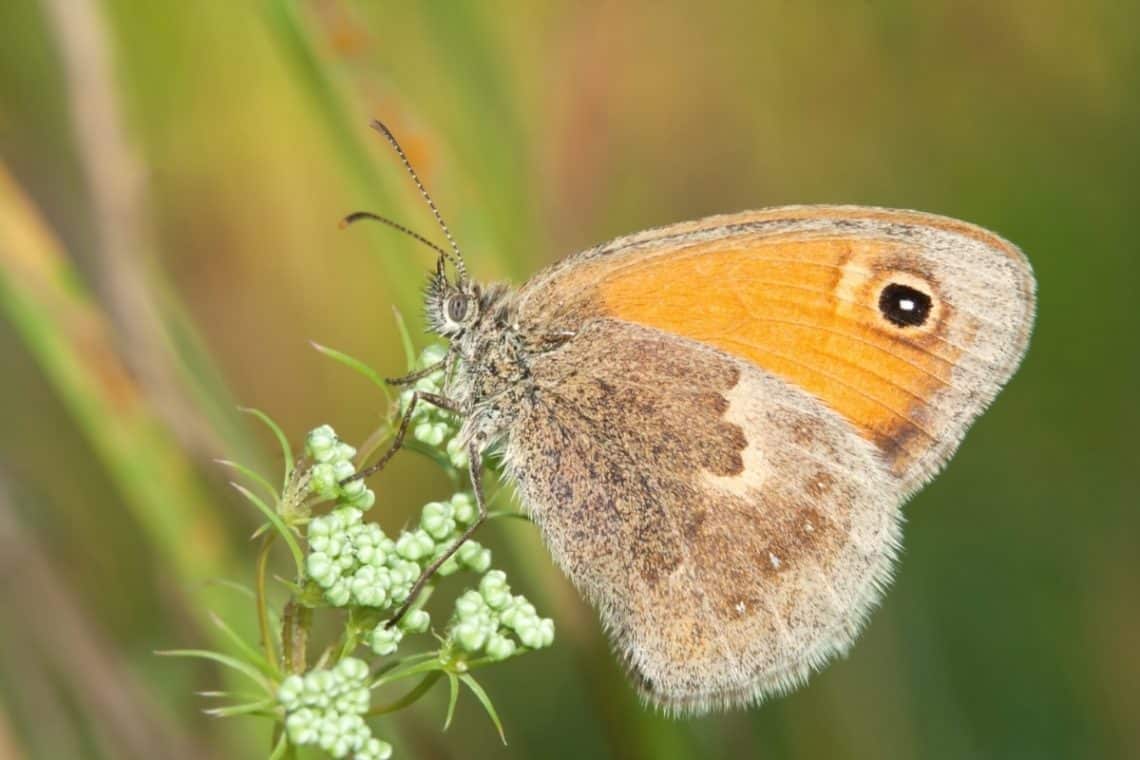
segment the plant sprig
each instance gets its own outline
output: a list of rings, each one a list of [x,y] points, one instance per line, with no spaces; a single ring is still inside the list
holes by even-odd
[[[503,738],[502,723],[489,696],[471,671],[550,645],[554,637],[553,621],[541,617],[526,598],[511,593],[505,572],[493,569],[491,551],[469,539],[437,570],[397,624],[390,624],[392,612],[406,601],[418,576],[456,541],[478,513],[471,493],[461,489],[446,500],[426,503],[416,524],[391,537],[364,517],[377,499],[362,481],[351,479],[396,427],[389,418],[366,440],[364,453],[340,440],[331,426],[323,424],[308,433],[301,454],[295,457],[281,428],[264,412],[246,409],[269,427],[280,445],[285,466],[279,490],[270,480],[235,462],[221,461],[263,492],[264,496],[238,483],[232,484],[267,520],[255,533],[260,539],[254,565],[253,598],[260,639],[256,646],[242,638],[226,620],[211,616],[234,651],[227,653],[196,649],[172,650],[162,654],[206,659],[242,673],[261,690],[254,695],[212,691],[209,696],[224,702],[206,711],[216,717],[249,716],[271,718],[276,724],[270,758],[290,757],[298,746],[317,745],[333,757],[373,760],[390,757],[393,746],[375,735],[370,720],[413,706],[445,678],[450,692],[442,728],[450,726],[463,686],[473,694]],[[414,447],[438,463],[454,482],[468,466],[462,447],[454,444],[459,424],[451,414],[417,407],[411,425]],[[275,546],[285,546],[293,562],[293,579],[277,579],[289,595],[278,618],[269,607],[267,584],[271,552]],[[435,587],[447,576],[477,575],[476,584],[461,593],[437,628],[427,605]],[[311,658],[313,617],[339,613],[343,622],[338,636]],[[384,387],[379,375],[357,359],[319,345],[316,349]],[[416,388],[439,393],[447,380],[440,371],[418,381]],[[415,684],[374,707],[372,691],[394,689],[411,678]],[[432,345],[409,369],[438,363],[442,348]],[[394,415],[405,411],[407,393],[390,405]],[[517,513],[497,509],[490,517],[518,517]],[[422,644],[413,652],[406,639]]]

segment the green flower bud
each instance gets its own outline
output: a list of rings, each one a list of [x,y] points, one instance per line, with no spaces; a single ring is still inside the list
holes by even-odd
[[[341,577],[325,590],[325,598],[332,606],[339,607],[346,606],[351,599],[352,595],[349,583]]]
[[[365,712],[369,709],[370,703],[370,694],[367,688],[363,687],[341,693],[335,701],[333,707],[337,711],[341,713],[349,713],[360,714]]]
[[[406,633],[422,633],[427,630],[430,624],[430,616],[427,611],[420,609],[412,610],[405,614],[398,624]]]
[[[486,610],[487,606],[485,600],[479,592],[473,590],[469,590],[464,593],[456,600],[455,605],[456,614],[460,620],[464,620],[473,618]]]
[[[312,703],[326,696],[338,686],[340,680],[336,674],[327,670],[316,670],[304,675],[304,684],[307,700]]]
[[[308,576],[324,589],[328,589],[340,576],[340,568],[333,563],[329,556],[321,552],[312,552],[306,559],[306,572]]]
[[[475,540],[469,539],[461,545],[455,554],[462,564],[467,565],[476,558],[483,548],[481,544]]]
[[[358,545],[355,551],[355,557],[361,564],[372,566],[379,566],[384,564],[387,556],[377,547],[369,545],[360,546]]]
[[[348,503],[352,506],[361,510],[366,511],[370,509],[375,504],[375,494],[371,489],[365,488],[358,494],[348,499]],[[363,483],[363,481],[352,481],[359,482]]]
[[[446,356],[447,350],[443,345],[437,343],[426,346],[422,351],[417,361],[417,365],[422,368],[436,364],[443,360]]]
[[[463,470],[467,469],[470,463],[468,448],[463,443],[459,437],[453,437],[448,440],[445,451],[452,466],[459,470]]]
[[[497,634],[493,634],[489,639],[486,646],[486,651],[489,657],[495,660],[502,660],[508,658],[516,651],[517,647],[516,643],[508,637]]]
[[[511,600],[510,589],[506,582],[506,574],[500,570],[492,570],[484,575],[480,583],[479,589],[482,596],[490,608],[497,610],[506,606]]]
[[[349,682],[363,683],[368,679],[369,673],[368,665],[362,660],[352,657],[346,657],[339,662],[334,671]]]
[[[428,421],[424,421],[416,425],[413,435],[416,439],[431,446],[438,446],[445,440],[447,433],[447,427],[445,424]]]
[[[421,517],[421,526],[432,538],[441,541],[447,538],[455,531],[456,523],[452,516],[453,511],[450,504],[441,502],[430,502],[424,506]]]
[[[393,585],[407,585],[409,586],[417,580],[421,572],[420,566],[412,561],[401,559],[397,557],[390,567]]]
[[[387,760],[391,757],[393,750],[392,745],[388,743],[375,738],[371,738],[366,741],[364,745],[357,753],[354,757],[354,760]]]
[[[464,650],[474,653],[483,649],[488,637],[486,627],[473,618],[459,623],[453,630],[454,639]]]
[[[515,629],[520,641],[523,645],[533,649],[543,648],[550,645],[554,638],[554,628],[552,619],[541,619],[534,624]]]
[[[316,537],[328,537],[332,532],[332,526],[328,517],[315,517],[308,523],[307,534],[310,540]]]
[[[377,655],[384,656],[389,655],[396,651],[398,644],[403,636],[403,631],[398,627],[387,628],[382,622],[369,635],[367,641],[368,645]]]
[[[312,709],[303,708],[288,715],[285,722],[286,730],[292,743],[296,745],[304,745],[313,743],[317,739],[316,720],[316,715]]]
[[[278,702],[288,711],[292,711],[301,706],[304,683],[302,677],[298,675],[291,675],[284,680],[278,689],[277,696]]]
[[[338,442],[335,447],[335,454],[334,461],[345,461],[353,459],[358,451],[355,448],[348,444],[343,442]]]
[[[436,571],[437,575],[444,577],[448,576],[459,570],[459,563],[457,558],[454,554],[446,560],[444,562]],[[447,547],[444,545],[440,545],[441,552],[446,551]]]
[[[417,561],[428,556],[434,551],[435,545],[431,537],[425,532],[421,530],[401,535],[396,544],[396,552],[402,557],[411,561]]]
[[[360,479],[351,481],[340,486],[340,495],[344,500],[349,501],[360,498],[367,489],[366,484]]]
[[[343,480],[352,476],[355,474],[355,469],[352,463],[348,461],[338,461],[331,464],[332,469],[338,483]]]
[[[321,463],[313,466],[310,470],[309,490],[322,498],[335,498],[339,482],[333,463]]]
[[[338,439],[332,427],[328,425],[323,425],[313,430],[306,436],[305,449],[306,453],[317,462],[328,462],[335,456]]]
[[[387,599],[387,588],[390,582],[386,574],[381,576],[377,569],[371,566],[365,566],[358,569],[350,583],[352,597],[358,605],[377,607],[382,606]]]
[[[483,573],[487,571],[491,564],[492,558],[490,550],[483,547],[476,542],[469,540],[463,544],[457,552],[458,558],[460,563],[477,573]]]
[[[416,381],[414,388],[420,391],[430,393],[438,392],[439,388],[439,384],[433,374]]]
[[[453,517],[459,523],[466,526],[473,522],[477,515],[477,507],[474,499],[472,495],[466,492],[458,492],[451,497],[451,505],[453,509]]]

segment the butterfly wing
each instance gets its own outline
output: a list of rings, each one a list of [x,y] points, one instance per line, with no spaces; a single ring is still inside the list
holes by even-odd
[[[505,460],[556,561],[598,609],[636,683],[650,700],[677,712],[696,712],[748,702],[793,687],[833,655],[847,648],[889,577],[899,535],[899,497],[873,445],[810,395],[752,365],[695,342],[624,322],[597,319],[582,327],[576,339],[533,364],[534,398],[515,426],[526,434],[509,437]]]
[[[861,207],[789,207],[718,217],[652,230],[605,244],[566,259],[532,280],[522,291],[521,322],[572,332],[595,315],[626,321],[697,341],[749,362],[811,393],[845,418],[884,453],[904,492],[910,493],[935,474],[956,449],[966,431],[1016,369],[1026,349],[1033,321],[1035,283],[1027,260],[1015,246],[978,227],[935,215]],[[892,321],[883,310],[884,300],[900,292],[929,300],[922,324]]]
[[[888,578],[898,540],[901,502],[949,459],[968,427],[1013,373],[1025,350],[1033,320],[1034,282],[1027,261],[1013,245],[977,227],[933,215],[857,207],[789,207],[700,220],[626,237],[567,258],[529,282],[519,294],[517,320],[522,331],[563,335],[563,346],[533,360],[534,399],[513,426],[505,458],[557,561],[598,608],[638,683],[651,700],[679,712],[744,703],[791,687],[850,643]]]

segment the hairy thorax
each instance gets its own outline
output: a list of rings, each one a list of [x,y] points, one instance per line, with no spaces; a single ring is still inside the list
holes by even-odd
[[[515,292],[503,285],[491,285],[480,296],[480,318],[454,341],[458,360],[449,394],[460,406],[464,419],[461,438],[464,442],[474,442],[481,450],[500,440],[533,395],[530,362],[536,350],[543,350],[518,326],[516,318]]]

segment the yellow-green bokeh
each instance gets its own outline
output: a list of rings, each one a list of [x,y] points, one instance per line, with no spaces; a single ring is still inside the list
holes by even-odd
[[[403,368],[393,304],[419,329],[418,296],[431,254],[381,227],[336,228],[343,213],[365,207],[433,232],[417,193],[367,121],[380,116],[402,139],[481,278],[520,281],[558,257],[616,235],[711,213],[787,203],[844,202],[915,208],[963,218],[996,230],[1025,249],[1039,278],[1038,327],[1024,366],[942,476],[908,505],[905,549],[894,586],[849,657],[816,676],[807,688],[754,710],[674,722],[640,708],[606,649],[596,623],[552,566],[532,528],[512,522],[486,531],[498,561],[560,626],[556,647],[489,670],[485,683],[507,725],[506,748],[470,698],[443,734],[444,690],[385,725],[402,757],[1140,757],[1140,427],[1138,327],[1140,176],[1140,5],[1134,2],[970,2],[556,3],[267,0],[146,4],[122,0],[3,0],[0,12],[0,377],[0,757],[141,757],[157,746],[171,756],[246,757],[269,746],[266,724],[206,720],[194,691],[217,686],[217,670],[151,655],[161,647],[213,645],[202,606],[241,615],[246,607],[202,581],[221,572],[249,580],[255,518],[208,459],[225,454],[269,470],[279,464],[270,435],[232,409],[238,403],[267,410],[295,440],[325,421],[352,441],[379,422],[383,398],[365,381],[310,349],[309,339],[343,350],[390,374]],[[377,479],[378,516],[390,530],[449,486],[429,464],[409,454]]]

